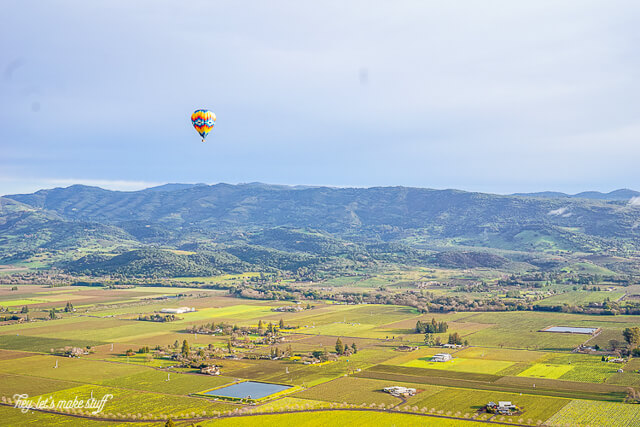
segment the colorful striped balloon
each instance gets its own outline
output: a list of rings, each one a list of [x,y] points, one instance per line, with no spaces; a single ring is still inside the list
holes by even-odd
[[[197,132],[199,133],[202,138],[202,141],[205,142],[205,139],[209,132],[213,129],[216,119],[216,115],[212,112],[208,110],[200,109],[194,112],[191,116],[192,123]]]

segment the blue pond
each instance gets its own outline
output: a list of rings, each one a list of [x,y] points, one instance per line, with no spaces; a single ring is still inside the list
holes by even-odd
[[[203,394],[214,396],[237,398],[242,398],[259,399],[284,390],[291,388],[291,386],[250,381],[246,381],[221,388],[209,391]]]
[[[543,330],[546,332],[569,333],[588,334],[593,334],[598,328],[575,327],[561,327],[555,326]]]

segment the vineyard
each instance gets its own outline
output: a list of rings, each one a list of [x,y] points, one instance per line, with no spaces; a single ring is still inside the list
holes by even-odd
[[[634,405],[619,403],[573,400],[556,414],[546,421],[548,425],[562,427],[567,425],[588,427],[597,426],[624,427],[640,425],[640,405]]]

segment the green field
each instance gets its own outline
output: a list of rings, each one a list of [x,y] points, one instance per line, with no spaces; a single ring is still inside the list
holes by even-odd
[[[426,407],[438,414],[460,416],[475,414],[488,402],[502,400],[510,401],[524,409],[523,414],[512,417],[506,417],[506,421],[535,425],[546,420],[557,412],[567,404],[570,400],[558,398],[536,396],[524,394],[506,393],[487,391],[448,388],[425,398],[418,395],[409,399],[408,404],[420,407]],[[485,413],[481,418],[487,418]]]
[[[103,342],[99,341],[70,338],[66,339],[62,338],[51,338],[35,336],[19,335],[0,335],[0,348],[8,350],[21,350],[37,352],[47,352],[52,348],[58,348],[68,346],[76,346],[80,347],[93,346],[104,344]]]
[[[146,370],[139,373],[113,379],[106,379],[100,382],[102,385],[120,388],[179,395],[185,395],[235,382],[233,378],[218,376],[193,375],[176,373],[167,373],[156,370]]]
[[[86,400],[93,396],[97,399],[101,399],[104,395],[112,395],[105,406],[103,411],[106,415],[111,414],[149,414],[156,418],[160,418],[164,415],[172,416],[176,418],[188,418],[193,414],[212,413],[216,411],[228,411],[234,409],[229,405],[202,399],[149,392],[143,392],[120,388],[91,385],[85,385],[46,394],[42,398],[52,397],[54,401],[79,399]],[[141,411],[140,401],[144,402],[145,411]],[[39,396],[32,396],[37,400]]]
[[[303,392],[296,394],[296,397],[321,401],[355,404],[369,404],[374,403],[378,405],[383,404],[388,407],[400,404],[401,400],[382,391],[384,387],[388,386],[387,382],[378,380],[348,377],[343,377],[332,381],[324,383]],[[443,389],[436,386],[426,386],[417,384],[405,383],[397,383],[396,385],[420,389],[420,396],[425,397],[438,392]]]
[[[572,305],[576,305],[580,304],[585,305],[594,302],[601,302],[607,299],[612,301],[616,301],[625,295],[625,291],[584,291],[572,291],[548,297],[537,303],[544,306],[568,304]]]

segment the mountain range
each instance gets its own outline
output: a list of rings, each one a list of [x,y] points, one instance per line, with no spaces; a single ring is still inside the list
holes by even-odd
[[[531,266],[550,265],[562,257],[613,254],[617,257],[632,257],[640,247],[640,209],[633,200],[639,193],[629,190],[618,190],[607,194],[591,192],[568,195],[561,193],[538,193],[506,195],[404,187],[343,188],[269,185],[253,183],[237,185],[170,184],[132,192],[113,191],[80,185],[0,197],[0,259],[5,263],[25,262],[43,254],[49,263],[71,271],[130,274],[151,269],[162,275],[162,265],[178,265],[166,269],[171,275],[180,274],[180,265],[195,275],[251,269],[296,269],[312,265],[340,265],[377,262],[455,264],[494,267],[524,263]],[[453,251],[465,254],[460,256],[447,255]]]

